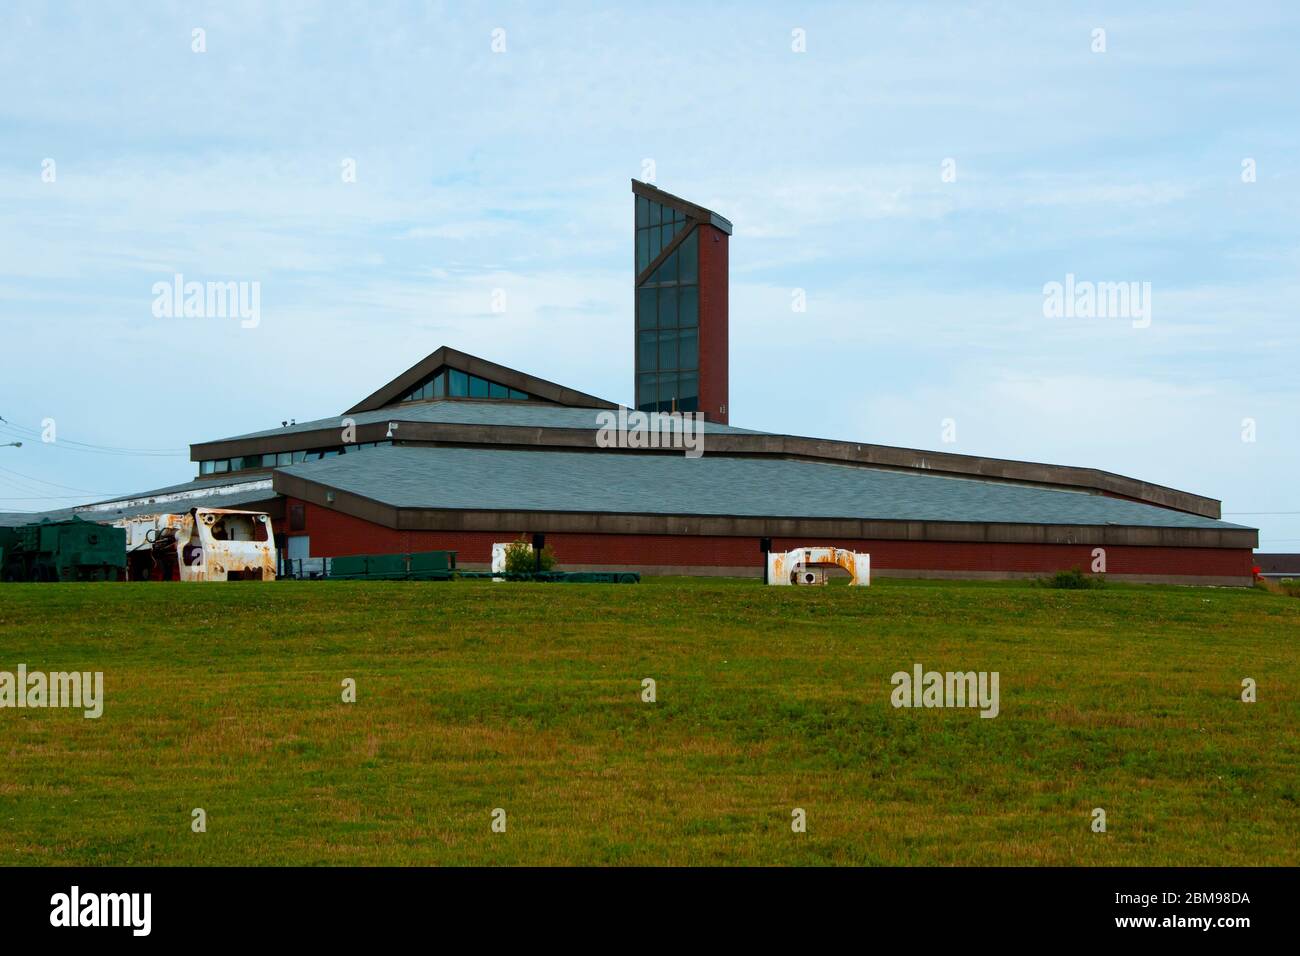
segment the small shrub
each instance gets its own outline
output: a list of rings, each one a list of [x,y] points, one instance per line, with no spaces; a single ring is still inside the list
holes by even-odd
[[[1104,581],[1103,577],[1085,575],[1080,569],[1076,568],[1066,571],[1059,571],[1047,578],[1039,579],[1040,586],[1057,589],[1091,589],[1104,587]]]
[[[538,562],[531,545],[526,539],[521,537],[507,546],[505,553],[505,570],[507,574],[531,574],[538,570]],[[551,571],[556,563],[555,553],[548,544],[540,553],[540,571]]]

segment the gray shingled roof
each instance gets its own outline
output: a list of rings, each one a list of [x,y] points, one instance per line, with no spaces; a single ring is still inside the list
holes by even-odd
[[[600,427],[597,416],[610,410],[587,408],[578,408],[540,403],[497,401],[469,401],[460,399],[413,403],[349,415],[358,425],[388,421],[399,421],[554,428],[587,428],[595,430]],[[342,429],[343,416],[300,422],[295,425],[213,440],[228,441],[268,437],[322,429]],[[707,422],[702,425],[705,433],[734,433],[761,434],[751,430]]]
[[[109,523],[123,517],[164,512],[180,512],[196,506],[212,508],[239,508],[248,504],[271,500],[277,497],[274,491],[266,488],[249,490],[236,487],[241,483],[233,479],[229,481],[197,480],[153,490],[103,499],[95,504],[152,498],[159,495],[190,492],[206,492],[215,487],[237,486],[224,494],[204,494],[197,498],[163,502],[149,501],[133,506],[99,510],[78,510],[87,506],[57,509],[38,513],[0,513],[0,526],[14,526],[37,523],[46,518],[54,521],[65,520],[74,516],[90,521]],[[267,475],[263,473],[245,480],[242,484],[266,480]]]
[[[827,518],[1083,525],[1120,525],[1177,528],[1239,529],[1243,526],[1116,498],[1077,492],[849,465],[764,458],[710,457],[707,453],[698,460],[675,454],[592,453],[394,445],[277,470],[402,508]]]

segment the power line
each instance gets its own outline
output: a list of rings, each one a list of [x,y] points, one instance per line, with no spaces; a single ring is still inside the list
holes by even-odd
[[[10,469],[4,468],[0,468],[0,473],[14,476],[44,485],[76,492],[93,495],[103,495],[107,496],[115,493],[104,492],[66,485],[29,475]]]
[[[72,439],[58,439],[54,441],[45,441],[42,432],[12,423],[0,416],[0,424],[9,429],[18,436],[29,439],[41,439],[41,444],[45,446],[64,447],[70,450],[121,456],[156,457],[175,457],[188,456],[188,449],[166,448],[135,448],[123,446],[115,446],[76,441]]]

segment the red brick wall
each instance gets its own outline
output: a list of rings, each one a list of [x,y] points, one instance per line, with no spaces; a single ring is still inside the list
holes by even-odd
[[[1019,572],[1042,573],[1075,568],[1090,571],[1093,546],[996,544],[837,539],[813,540],[775,538],[772,547],[779,551],[812,545],[835,546],[871,554],[872,569],[955,572]],[[547,532],[547,541],[555,550],[561,565],[664,566],[762,569],[757,537],[572,534]],[[306,534],[310,534],[312,557],[330,557],[348,554],[456,550],[459,563],[488,563],[493,542],[506,541],[546,528],[521,528],[513,532],[451,532],[394,530],[305,502]],[[1182,576],[1250,577],[1253,557],[1249,549],[1110,547],[1106,549],[1107,573]],[[286,531],[277,526],[281,548]]]
[[[714,226],[703,225],[699,227],[699,316],[700,408],[707,420],[727,424],[729,415],[728,377],[728,235]]]

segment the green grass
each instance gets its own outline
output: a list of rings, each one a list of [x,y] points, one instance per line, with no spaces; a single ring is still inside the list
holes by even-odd
[[[754,582],[657,579],[636,586],[464,583],[97,584],[0,586],[0,670],[103,670],[107,705],[99,721],[64,710],[0,710],[0,861],[12,864],[1187,864],[1300,864],[1300,601],[1262,591],[1122,586],[1076,591],[998,584],[879,581],[873,588],[767,589]],[[982,720],[975,711],[892,709],[890,675],[919,661],[928,669],[1000,671],[1001,716]],[[1258,703],[1239,701],[1242,677],[1258,681]],[[1107,810],[1108,833],[1090,832],[1091,808]],[[641,678],[656,679],[658,703],[641,703]],[[190,810],[206,809],[208,833],[191,833]],[[807,810],[808,832],[791,833],[791,808]],[[340,682],[357,680],[358,703],[341,703]],[[490,832],[494,807],[507,810],[507,833]]]

